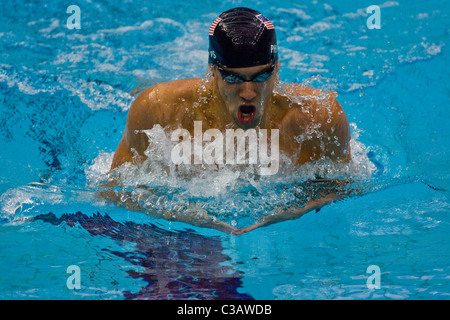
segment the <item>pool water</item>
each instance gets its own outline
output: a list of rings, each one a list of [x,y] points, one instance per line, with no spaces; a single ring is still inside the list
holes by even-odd
[[[366,8],[374,3],[367,1],[231,1],[192,3],[184,1],[78,1],[82,29],[67,29],[67,2],[54,0],[47,4],[7,2],[0,16],[0,299],[450,299],[450,194],[449,59],[449,1],[386,1],[380,4],[381,29],[368,29]],[[220,12],[242,4],[258,10],[270,18],[278,31],[281,89],[283,82],[303,82],[313,87],[336,91],[351,124],[353,165],[330,173],[327,163],[318,163],[296,171],[258,179],[249,171],[224,170],[199,172],[191,181],[166,172],[168,138],[158,127],[148,132],[156,151],[150,155],[157,165],[143,170],[125,167],[128,187],[139,193],[141,184],[158,188],[157,196],[144,204],[151,209],[208,210],[227,222],[240,226],[275,210],[276,206],[294,203],[300,190],[295,182],[316,172],[349,176],[367,186],[364,194],[339,201],[299,218],[236,236],[161,219],[111,203],[98,195],[124,128],[127,111],[139,92],[151,84],[191,77],[205,77],[207,70],[207,29]],[[81,277],[79,289],[70,289],[68,269],[78,265]],[[379,267],[379,288],[372,288],[370,265]]]

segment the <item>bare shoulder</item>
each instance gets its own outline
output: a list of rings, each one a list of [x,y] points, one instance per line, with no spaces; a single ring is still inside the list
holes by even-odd
[[[336,98],[338,95],[336,92],[312,88],[301,84],[288,84],[290,101],[290,107],[283,120],[283,124],[290,133],[294,135],[302,135],[307,131],[309,136],[313,133],[311,143],[321,145],[321,140],[326,147],[321,153],[332,158],[332,155],[342,158],[349,159],[349,151],[350,129],[348,119],[341,105]]]
[[[202,82],[202,78],[193,78],[191,79],[183,79],[167,82],[160,83],[147,88],[140,93],[130,108],[127,120],[127,125],[130,129],[137,130],[150,129],[155,124],[159,124],[164,127],[167,125],[172,124],[174,119],[176,119],[178,114],[183,112],[185,103],[195,100],[198,88]]]
[[[177,126],[176,119],[182,119],[186,104],[195,96],[197,89],[201,82],[201,79],[186,79],[162,83],[146,88],[140,93],[131,106],[128,112],[125,129],[120,142],[116,150],[111,168],[115,168],[125,162],[135,161],[139,161],[145,158],[144,152],[148,146],[148,138],[143,130],[152,129],[157,123],[163,127],[172,126]]]
[[[177,103],[183,99],[192,99],[197,93],[198,89],[201,84],[203,80],[202,78],[191,78],[189,79],[181,79],[157,84],[144,90],[140,95],[151,95],[152,102],[162,104],[173,103]]]
[[[336,98],[338,96],[337,92],[318,89],[309,87],[302,84],[288,84],[286,88],[287,95],[289,99],[289,111],[286,118],[291,119],[301,119],[305,122],[313,122],[320,123],[325,127],[333,126],[343,121],[347,121],[346,115],[342,107]]]

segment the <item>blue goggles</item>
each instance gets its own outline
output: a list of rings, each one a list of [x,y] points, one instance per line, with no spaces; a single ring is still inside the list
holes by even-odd
[[[268,80],[273,74],[275,70],[275,63],[258,73],[252,76],[251,78],[245,79],[240,75],[236,73],[223,69],[220,65],[216,64],[217,68],[221,75],[223,80],[228,83],[232,84],[245,82],[249,81],[256,82],[264,82]]]

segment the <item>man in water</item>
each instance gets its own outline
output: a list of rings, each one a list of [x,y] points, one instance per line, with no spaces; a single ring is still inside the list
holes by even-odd
[[[276,89],[280,64],[278,57],[276,35],[273,25],[265,16],[251,9],[241,7],[225,11],[214,21],[209,30],[209,66],[212,73],[212,79],[206,82],[200,78],[187,79],[157,84],[146,89],[139,95],[130,108],[124,133],[115,153],[111,168],[114,169],[126,162],[137,164],[147,159],[144,153],[149,144],[148,137],[142,130],[147,130],[158,124],[169,130],[186,129],[193,135],[194,129],[194,121],[201,121],[203,131],[210,129],[217,129],[224,133],[226,129],[279,129],[279,151],[289,157],[295,165],[300,165],[321,159],[327,159],[343,163],[350,161],[350,132],[348,120],[342,108],[335,98],[337,94],[307,87],[301,84],[287,84],[282,92]],[[318,199],[309,201],[303,208],[288,208],[268,217],[262,221],[239,231],[224,223],[207,216],[200,218],[195,216],[178,218],[172,215],[165,218],[191,223],[195,225],[215,228],[230,233],[239,234],[277,222],[297,218],[309,211],[318,208],[340,197],[335,193],[331,193]]]

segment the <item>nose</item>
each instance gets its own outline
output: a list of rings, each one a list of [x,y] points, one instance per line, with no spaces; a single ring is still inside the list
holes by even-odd
[[[257,95],[257,89],[255,83],[251,81],[246,81],[240,84],[241,87],[240,90],[240,97],[247,102],[251,102]]]

